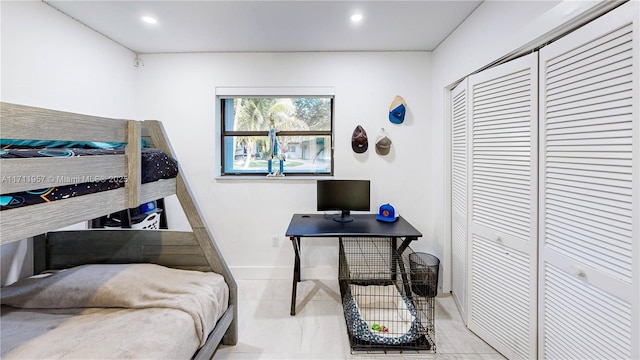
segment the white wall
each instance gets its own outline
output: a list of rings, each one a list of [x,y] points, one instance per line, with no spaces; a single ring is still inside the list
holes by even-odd
[[[3,2],[1,9],[2,30],[1,97],[3,101],[109,117],[163,120],[175,150],[204,214],[229,264],[240,277],[290,277],[293,260],[292,248],[283,233],[293,212],[315,212],[315,180],[214,180],[214,158],[218,152],[214,94],[215,86],[332,86],[336,93],[336,149],[335,172],[337,178],[372,179],[372,211],[385,202],[390,202],[426,236],[414,246],[418,250],[429,251],[428,207],[431,170],[428,153],[430,78],[429,70],[430,54],[422,52],[386,53],[214,54],[158,55],[143,57],[145,67],[134,68],[132,53],[41,2]],[[326,239],[303,245],[303,266],[322,276],[335,272],[337,261],[336,241]],[[355,155],[350,148],[351,133],[358,123],[365,127],[371,140],[371,149],[365,155]],[[402,95],[408,103],[408,112],[404,125],[393,125],[387,119],[389,105],[396,94]],[[373,141],[382,126],[394,141],[391,153],[383,158],[374,153]],[[169,210],[171,227],[179,229],[188,227],[183,215],[173,207]],[[17,252],[18,246],[3,250],[3,261]],[[280,238],[280,246],[274,249],[271,245],[273,235]]]
[[[32,243],[29,238],[25,240],[6,244],[0,246],[0,285],[4,286],[12,283],[22,278],[33,275],[33,254]]]
[[[527,45],[546,37],[599,5],[603,1],[486,1],[432,53],[432,106],[430,110],[432,122],[431,135],[432,154],[431,164],[435,175],[432,179],[430,213],[434,215],[427,226],[433,229],[434,242],[442,246],[440,255],[443,267],[443,289],[448,292],[450,288],[450,236],[447,229],[450,225],[445,214],[449,201],[446,197],[448,187],[445,162],[447,149],[449,142],[445,139],[449,136],[446,127],[451,126],[446,116],[447,88],[459,80],[485,66]]]
[[[446,186],[444,173],[445,145],[445,88],[464,76],[533,40],[598,2],[553,1],[533,2],[488,2],[482,4],[433,54],[417,52],[389,53],[294,53],[174,54],[143,56],[145,67],[133,68],[134,54],[41,2],[1,2],[1,97],[4,101],[110,117],[162,120],[201,208],[229,264],[240,277],[291,277],[292,249],[283,234],[293,212],[315,212],[315,182],[311,180],[216,180],[214,168],[218,137],[215,125],[215,86],[331,86],[336,91],[336,178],[372,179],[372,205],[390,202],[425,235],[413,246],[416,250],[431,252],[443,261],[443,282],[447,291],[449,280],[449,240],[445,235]],[[303,244],[303,266],[310,267],[305,274],[325,274],[335,270],[337,249],[333,240],[311,240]],[[391,154],[386,157],[377,156],[373,148],[364,155],[355,155],[350,148],[351,133],[357,124],[363,125],[373,140],[380,127],[384,127],[394,142]],[[397,93],[408,101],[409,112],[404,125],[393,125],[387,119],[388,106]],[[175,208],[170,210],[172,227],[187,228],[186,220]],[[271,247],[271,236],[280,236],[280,247]]]
[[[229,265],[238,277],[292,278],[293,250],[289,240],[283,237],[292,213],[315,213],[315,180],[273,179],[238,180],[215,179],[215,165],[219,150],[219,132],[215,125],[215,87],[302,87],[306,86],[331,87],[335,88],[335,177],[339,179],[370,179],[372,183],[372,212],[381,204],[390,201],[425,237],[414,245],[417,250],[428,250],[432,245],[428,226],[431,180],[433,173],[429,157],[431,128],[430,113],[430,52],[378,53],[338,53],[246,53],[224,54],[170,54],[142,56],[145,66],[138,71],[138,117],[153,118],[163,122],[187,179],[210,227]],[[335,277],[337,265],[337,241],[333,239],[302,239],[303,276]],[[404,124],[396,125],[388,122],[388,109],[395,95],[402,95],[408,104],[408,113]],[[369,152],[356,155],[351,149],[350,141],[353,130],[360,123],[368,133],[370,143]],[[376,135],[383,126],[393,141],[391,153],[384,158],[376,154],[373,145]],[[189,227],[184,219],[170,225],[179,228]],[[272,236],[280,237],[280,247],[272,247]],[[170,208],[167,213],[175,215],[175,209]]]
[[[1,50],[1,76],[0,101],[109,117],[130,118],[134,115],[135,91],[135,68],[133,64],[134,54],[39,1],[9,2],[3,1],[0,6]],[[18,243],[3,245],[0,250],[2,265],[1,281],[3,285],[31,273],[33,268],[31,250],[26,240]]]
[[[132,63],[136,55],[59,12],[55,9],[39,1],[3,1],[1,5],[1,74],[1,97],[2,101],[107,117],[127,118],[132,116],[135,102],[135,68]]]

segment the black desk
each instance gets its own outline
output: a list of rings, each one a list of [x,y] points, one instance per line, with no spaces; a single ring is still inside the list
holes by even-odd
[[[294,214],[285,235],[291,239],[295,255],[292,293],[291,310],[290,314],[295,315],[297,284],[300,280],[300,238],[306,237],[382,237],[391,239],[393,247],[401,253],[409,246],[410,242],[423,235],[402,217],[392,223],[378,221],[375,214],[363,214],[351,215],[355,220],[347,223],[342,223],[334,221],[331,216],[326,216],[322,214]],[[397,244],[399,238],[404,239],[398,248]]]

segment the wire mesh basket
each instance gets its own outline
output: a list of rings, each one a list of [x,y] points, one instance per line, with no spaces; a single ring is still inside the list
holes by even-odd
[[[339,282],[344,311],[352,352],[362,351],[371,352],[389,352],[424,351],[435,352],[434,315],[434,293],[431,289],[437,289],[437,277],[428,271],[432,270],[420,255],[409,248],[399,251],[393,238],[340,238]]]
[[[122,229],[141,230],[156,230],[160,228],[159,224],[160,222],[160,211],[155,211],[145,215],[141,219],[137,219],[130,224],[130,228],[124,228]],[[105,228],[122,228],[122,225],[120,219],[113,219],[105,224]]]
[[[131,224],[131,229],[150,230],[155,230],[159,229],[160,213],[158,212],[152,212],[154,213],[147,214],[147,216],[141,221],[139,223]]]

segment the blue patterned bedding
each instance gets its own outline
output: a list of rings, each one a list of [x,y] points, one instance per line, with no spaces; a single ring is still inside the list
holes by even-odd
[[[86,182],[70,185],[45,188],[24,192],[5,194],[0,195],[0,210],[6,210],[34,204],[49,202],[57,200],[120,188],[125,185],[125,179],[106,179],[102,181]],[[0,150],[0,158],[4,161],[9,161],[16,158],[53,157],[94,156],[105,155],[115,155],[124,154],[124,148],[108,149],[64,148],[27,149],[10,148]],[[141,182],[145,183],[176,177],[178,173],[177,161],[158,149],[150,148],[141,148]],[[18,181],[21,179],[5,179],[9,181]]]

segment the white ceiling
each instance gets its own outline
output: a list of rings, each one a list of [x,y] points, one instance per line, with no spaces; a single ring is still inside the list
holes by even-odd
[[[137,53],[280,51],[415,51],[432,50],[450,34],[482,1],[275,1],[114,1],[69,1],[47,0],[47,4],[70,16]],[[364,19],[358,24],[351,23],[350,16],[356,12],[362,13]],[[154,16],[159,22],[154,25],[142,23],[141,16]]]

